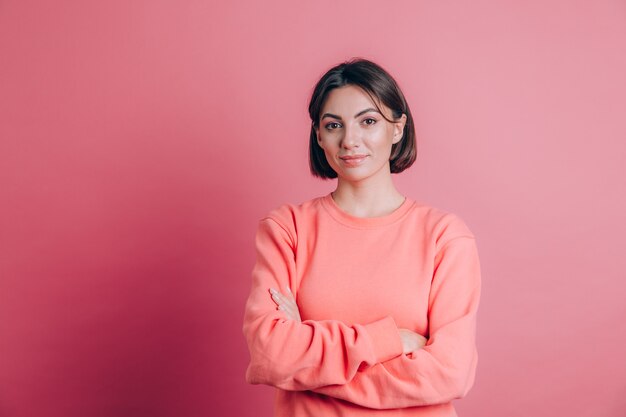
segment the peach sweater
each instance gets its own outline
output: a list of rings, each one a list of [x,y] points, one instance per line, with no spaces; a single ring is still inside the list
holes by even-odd
[[[252,272],[252,286],[245,308],[243,328],[251,358],[246,374],[248,383],[276,386],[275,416],[286,417],[379,416],[457,416],[451,400],[465,396],[474,381],[477,359],[475,340],[476,316],[480,294],[480,269],[475,237],[459,217],[407,198],[401,206],[386,216],[370,218],[355,217],[342,210],[329,194],[298,205],[282,205],[260,220],[256,236],[257,260]],[[277,308],[269,293],[270,286],[284,292],[288,286],[296,297],[302,322],[291,320]],[[413,353],[404,355],[397,328],[407,328],[428,337],[427,346]]]

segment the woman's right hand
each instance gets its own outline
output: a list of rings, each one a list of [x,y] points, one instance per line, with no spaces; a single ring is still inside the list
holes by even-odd
[[[416,351],[422,348],[426,343],[428,339],[425,337],[417,333],[407,329],[399,328],[399,334],[402,342],[403,348],[403,354],[408,354],[412,352]]]

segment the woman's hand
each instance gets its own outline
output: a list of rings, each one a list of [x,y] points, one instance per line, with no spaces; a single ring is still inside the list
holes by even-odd
[[[287,286],[285,295],[273,288],[270,288],[271,297],[277,305],[277,308],[285,313],[289,319],[301,322],[300,312],[295,299],[290,289]],[[426,343],[428,339],[421,335],[410,330],[402,328],[398,330],[402,342],[404,354],[409,354],[422,348]]]
[[[278,306],[278,310],[279,309],[285,312],[289,319],[295,320],[299,322],[302,322],[300,315],[299,310],[294,297],[289,287],[286,287],[287,294],[285,295],[273,288],[270,288],[270,292],[273,300]]]
[[[426,343],[428,339],[421,335],[417,333],[407,329],[399,328],[399,334],[402,342],[403,348],[403,354],[409,354],[422,348]]]

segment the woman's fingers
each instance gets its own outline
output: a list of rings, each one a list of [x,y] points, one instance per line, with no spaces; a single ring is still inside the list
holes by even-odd
[[[398,328],[399,333],[403,346],[403,353],[408,354],[418,350],[424,347],[428,340],[427,338],[417,333],[408,329]]]
[[[291,316],[294,320],[301,321],[301,319],[298,306],[292,294],[290,292],[290,295],[285,297],[286,298],[286,302],[285,306],[287,310],[291,315]]]
[[[278,304],[287,305],[291,304],[293,299],[286,296],[274,289],[270,289],[270,291],[272,295],[272,299]]]
[[[298,306],[293,303],[289,303],[285,304],[280,304],[284,311],[285,311],[294,319],[298,319],[299,315],[298,308],[296,307]]]
[[[282,305],[278,308],[285,312],[290,319],[297,320],[297,313],[291,307],[287,307]]]
[[[289,318],[296,320],[301,321],[298,307],[294,297],[288,286],[286,291],[288,295],[283,294],[275,289],[270,287],[271,296],[273,300],[277,305],[279,309],[283,311],[287,314]]]
[[[287,304],[287,303],[296,305],[293,295],[289,291],[289,295],[285,295],[278,291],[272,288],[271,287],[270,291],[275,302]]]
[[[279,308],[287,314],[289,318],[300,321],[299,317],[299,313],[297,307],[298,306],[294,307],[293,304],[289,303],[290,304],[281,304],[280,303]]]

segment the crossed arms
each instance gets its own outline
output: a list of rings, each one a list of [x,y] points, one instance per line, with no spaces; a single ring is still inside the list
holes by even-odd
[[[366,407],[380,409],[419,406],[445,403],[465,395],[473,384],[477,361],[475,342],[476,313],[480,294],[480,269],[475,242],[473,236],[459,236],[447,241],[437,251],[429,301],[429,339],[407,329],[398,329],[391,315],[369,323],[348,325],[338,320],[300,320],[295,298],[288,291],[271,293],[270,288],[288,289],[295,270],[293,243],[285,229],[271,218],[260,222],[256,241],[257,255],[251,292],[246,305],[243,330],[252,357],[246,375],[247,382],[267,384],[286,390],[309,390],[351,402]]]

